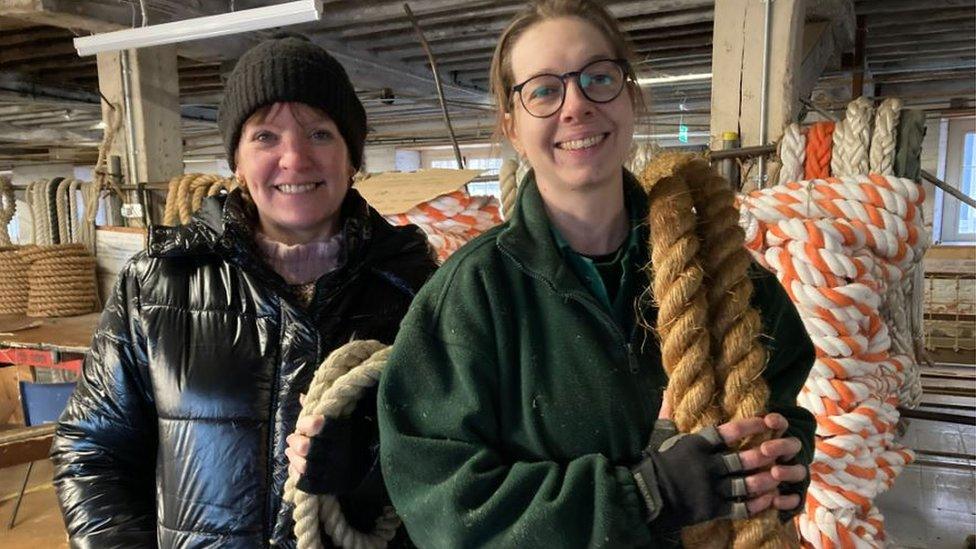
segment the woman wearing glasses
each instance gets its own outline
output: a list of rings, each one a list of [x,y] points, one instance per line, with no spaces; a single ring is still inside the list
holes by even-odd
[[[744,517],[772,506],[789,513],[799,507],[812,451],[813,417],[795,406],[795,398],[813,362],[813,349],[795,311],[773,277],[765,276],[754,282],[770,341],[770,361],[764,374],[775,395],[769,406],[780,413],[725,424],[645,452],[667,383],[656,341],[636,320],[638,307],[648,319],[655,311],[640,297],[649,284],[641,268],[647,261],[647,199],[623,165],[631,147],[636,109],[641,103],[625,40],[614,19],[598,4],[585,0],[542,0],[518,16],[501,37],[494,56],[491,75],[501,130],[533,168],[523,181],[513,218],[457,251],[418,295],[400,330],[379,394],[382,464],[389,493],[413,541],[423,547],[500,547],[669,546],[681,527],[715,518]],[[769,429],[775,438],[758,449],[734,454],[726,445]]]

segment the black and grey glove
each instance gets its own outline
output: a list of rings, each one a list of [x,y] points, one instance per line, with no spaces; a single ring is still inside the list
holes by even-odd
[[[300,476],[295,486],[306,493],[340,495],[349,493],[361,484],[369,471],[375,467],[378,456],[378,428],[375,409],[375,387],[365,392],[351,415],[337,418],[327,418],[320,432],[311,437],[306,462],[306,472]]]
[[[779,493],[783,496],[795,494],[799,495],[799,503],[795,508],[788,510],[779,510],[779,518],[781,522],[786,523],[802,512],[804,508],[804,501],[809,483],[809,468],[807,468],[807,478],[798,482],[781,482],[779,485]],[[799,465],[799,460],[795,457],[782,463],[784,465]]]
[[[658,419],[643,460],[631,470],[647,506],[649,520],[662,530],[671,531],[706,521],[725,518],[740,519],[749,517],[745,501],[747,490],[742,464],[737,453],[729,451],[716,428],[712,426],[693,434],[678,434],[672,421]]]

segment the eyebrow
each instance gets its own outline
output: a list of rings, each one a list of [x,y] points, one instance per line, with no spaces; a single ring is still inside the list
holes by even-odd
[[[610,54],[595,54],[586,59],[579,68],[581,68],[595,61],[603,59],[615,59],[612,53]],[[556,75],[564,74],[555,71],[555,69],[549,68],[544,68],[533,73],[525,79],[521,80],[524,81],[543,74]]]

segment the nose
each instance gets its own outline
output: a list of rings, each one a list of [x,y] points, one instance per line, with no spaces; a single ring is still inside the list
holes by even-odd
[[[564,121],[570,122],[585,119],[593,114],[594,104],[583,93],[576,79],[571,79],[566,84],[564,103],[560,112],[560,118]]]
[[[295,171],[301,171],[308,168],[312,164],[311,149],[310,151],[308,140],[299,135],[285,135],[282,139],[280,145],[279,168]]]

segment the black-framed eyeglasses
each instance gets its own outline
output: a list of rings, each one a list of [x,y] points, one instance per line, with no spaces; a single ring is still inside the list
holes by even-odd
[[[568,72],[560,75],[552,74],[539,74],[511,88],[512,92],[518,93],[522,105],[529,114],[538,118],[545,118],[553,115],[561,108],[565,100],[567,79],[573,78],[586,98],[595,103],[607,103],[617,98],[623,89],[630,72],[629,65],[625,59],[600,59],[589,63],[577,71]]]

